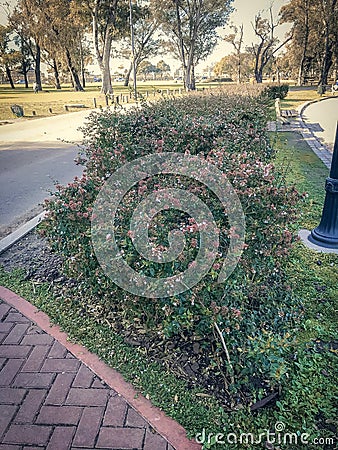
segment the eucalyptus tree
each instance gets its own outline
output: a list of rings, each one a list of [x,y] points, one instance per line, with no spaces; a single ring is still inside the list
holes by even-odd
[[[43,0],[19,0],[13,11],[9,3],[5,4],[5,9],[8,21],[11,27],[19,36],[21,40],[25,45],[33,60],[34,65],[35,79],[38,90],[42,90],[41,79],[41,45],[44,32],[43,26],[40,20],[39,13],[44,4]]]
[[[63,62],[66,66],[70,74],[73,87],[77,91],[84,91],[79,74],[81,65],[79,56],[84,28],[81,18],[78,13],[78,10],[74,2],[69,0],[48,0],[44,5],[39,12],[40,19],[45,31],[42,37],[42,44],[45,50],[51,54],[52,58]],[[57,69],[57,65],[53,69]]]
[[[216,45],[220,38],[217,32],[218,28],[223,26],[227,23],[229,16],[233,9],[231,6],[232,0],[173,0],[171,3],[166,0],[153,0],[151,4],[155,15],[158,19],[161,25],[163,32],[168,36],[167,45],[169,49],[180,61],[182,65],[184,77],[184,85],[186,90],[195,90],[195,66],[209,55]]]
[[[305,81],[307,60],[308,56],[310,40],[310,20],[311,10],[310,12],[311,3],[314,4],[314,0],[292,0],[291,2],[281,8],[280,13],[282,22],[289,22],[293,23],[294,30],[293,37],[291,44],[288,48],[288,53],[293,53],[297,62],[298,67],[297,74],[297,85],[303,85]]]
[[[321,12],[323,27],[323,35],[324,48],[320,78],[319,82],[319,86],[321,86],[324,92],[328,81],[329,72],[333,64],[334,58],[337,54],[338,38],[338,5],[337,0],[321,0],[319,3],[319,7]]]
[[[133,19],[134,43],[134,47],[132,52],[132,45],[130,35],[124,38],[121,43],[121,47],[119,54],[126,57],[131,60],[129,67],[125,75],[125,80],[124,85],[127,86],[134,66],[136,74],[137,73],[142,62],[153,56],[161,54],[161,37],[159,33],[159,25],[158,21],[147,4],[134,4],[132,9]]]
[[[304,84],[309,74],[315,75],[319,79],[319,84],[323,91],[327,84],[331,68],[338,65],[338,5],[337,0],[292,0],[282,7],[280,12],[282,21],[292,23],[294,31],[292,40],[288,48],[287,56],[297,68],[297,78],[299,86]]]
[[[19,49],[20,55],[20,59],[19,66],[18,70],[20,74],[22,74],[24,78],[25,88],[29,88],[28,77],[28,72],[31,70],[33,61],[32,60],[31,54],[26,42],[21,36],[16,35],[13,39],[14,42]]]
[[[237,72],[236,76],[238,85],[242,80],[242,53],[243,39],[243,35],[244,29],[242,24],[238,27],[232,23],[230,26],[232,33],[225,36],[224,40],[229,43],[234,47],[235,53],[236,58]]]
[[[164,74],[169,73],[171,69],[169,64],[167,64],[164,60],[160,60],[157,64],[156,66],[160,74],[162,80]]]
[[[11,37],[12,31],[10,27],[6,26],[0,25],[0,67],[3,72],[6,76],[9,82],[12,89],[15,89],[15,86],[12,75],[12,69],[17,67],[20,61],[21,57],[20,52],[14,50],[10,48]]]
[[[252,52],[255,58],[255,63],[254,74],[257,83],[262,83],[264,70],[269,63],[273,60],[275,54],[292,39],[292,30],[282,42],[277,38],[275,32],[280,23],[280,20],[275,22],[272,11],[272,7],[269,7],[268,18],[263,17],[262,13],[260,12],[256,15],[252,24],[254,32],[259,42],[252,43],[251,47],[248,47],[247,50]]]
[[[238,64],[239,56],[241,63],[240,73],[241,81],[247,81],[252,77],[254,73],[255,59],[252,53],[248,52],[242,52],[240,55],[234,54],[224,56],[221,60],[216,63],[213,70],[216,76],[221,77],[225,75],[238,80],[238,70],[239,72]]]
[[[96,60],[101,72],[102,82],[102,87],[101,91],[105,94],[111,94],[113,91],[110,72],[110,62],[113,44],[114,40],[120,39],[126,35],[129,29],[128,21],[129,15],[129,5],[126,0],[74,0],[82,10],[84,16],[89,21],[87,25],[91,28],[93,48]]]

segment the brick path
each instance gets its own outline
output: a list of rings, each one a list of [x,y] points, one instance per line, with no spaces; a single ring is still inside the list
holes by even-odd
[[[45,449],[50,450],[79,449],[133,449],[156,450],[174,450],[172,446],[160,435],[114,390],[108,386],[93,372],[56,340],[8,304],[0,300],[0,450],[19,450]]]
[[[308,144],[312,150],[324,164],[328,168],[330,169],[332,160],[332,150],[325,144],[320,141],[316,136],[313,131],[313,126],[307,124],[300,118],[292,118],[289,124],[279,124],[275,121],[268,122],[267,130],[271,132],[283,132],[287,131],[296,132],[301,134],[303,138]]]

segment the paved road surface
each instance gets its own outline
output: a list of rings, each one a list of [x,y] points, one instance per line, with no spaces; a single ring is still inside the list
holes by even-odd
[[[318,102],[312,104],[307,107],[304,112],[304,117],[305,121],[311,128],[319,139],[326,143],[331,148],[333,148],[334,139],[338,118],[338,96],[335,98],[331,98]]]
[[[73,180],[74,176],[81,174],[82,168],[74,164],[74,159],[77,155],[78,149],[75,143],[81,141],[82,133],[76,129],[84,123],[89,111],[82,111],[65,115],[40,119],[20,121],[0,127],[0,236],[6,234],[42,210],[39,206],[54,188],[55,182],[63,184]],[[61,139],[73,143],[63,143]]]
[[[55,183],[65,184],[73,179],[75,175],[81,175],[82,169],[74,164],[74,160],[78,151],[77,147],[62,144],[50,143],[16,143],[12,144],[0,145],[0,235],[7,227],[14,228],[29,219],[42,210],[38,205],[54,190]]]

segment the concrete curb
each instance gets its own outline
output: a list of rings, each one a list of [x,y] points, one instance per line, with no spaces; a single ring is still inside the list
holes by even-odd
[[[158,408],[152,405],[150,401],[137,392],[132,386],[124,380],[121,374],[101,361],[98,356],[90,352],[81,345],[70,342],[67,334],[61,330],[59,326],[51,324],[48,316],[30,303],[5,287],[0,286],[0,298],[38,325],[42,329],[58,341],[78,359],[82,362],[119,394],[161,435],[176,449],[183,450],[201,450],[201,446],[194,441],[188,439],[184,428]]]
[[[44,218],[47,213],[44,211],[38,215],[34,217],[16,230],[4,238],[0,240],[0,254],[5,251],[17,242],[36,227]]]
[[[290,131],[299,133],[303,138],[305,142],[309,145],[311,149],[329,170],[331,166],[332,154],[326,145],[320,141],[317,137],[309,127],[303,118],[303,114],[306,108],[311,104],[333,98],[336,96],[331,96],[316,100],[308,101],[297,107],[298,115],[294,122],[289,125],[285,125],[280,127],[276,123],[276,132],[286,132]],[[271,125],[270,127],[270,131],[273,131]]]
[[[326,145],[320,141],[310,128],[309,128],[304,120],[303,116],[304,112],[309,105],[323,101],[328,99],[335,98],[335,96],[331,96],[323,98],[306,102],[299,107],[299,119],[301,126],[300,132],[305,140],[309,145],[314,153],[315,153],[328,169],[330,169],[332,160],[332,154]]]
[[[305,109],[305,108],[311,104],[327,100],[333,98],[337,98],[333,95],[326,97],[309,101],[306,102],[296,108],[299,113],[299,114],[301,118],[303,113]]]

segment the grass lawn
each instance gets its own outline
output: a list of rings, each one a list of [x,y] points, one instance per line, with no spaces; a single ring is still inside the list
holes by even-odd
[[[65,114],[64,104],[83,104],[88,108],[94,108],[94,97],[98,106],[106,107],[106,103],[105,96],[99,92],[101,88],[100,83],[93,83],[86,86],[85,92],[76,92],[69,86],[64,86],[61,90],[57,90],[53,87],[44,86],[44,90],[36,95],[31,88],[27,89],[17,84],[15,90],[11,89],[9,85],[0,85],[0,120],[15,120],[16,118],[9,107],[14,104],[18,104],[23,107],[25,116],[28,118],[49,116],[53,114]],[[183,93],[183,85],[179,83],[164,81],[147,81],[138,83],[138,93],[145,98],[147,91],[149,95],[148,99],[155,100],[161,96],[160,90],[163,95],[168,95],[168,90],[178,96],[180,88]],[[124,87],[122,82],[113,84],[114,96],[115,97],[121,94],[126,97],[129,96],[129,101],[132,102],[132,88]],[[199,83],[196,88],[201,89],[218,87],[219,83]],[[52,108],[52,113],[48,110]]]
[[[330,91],[326,92],[324,95],[320,96],[317,92],[317,86],[301,87],[294,86],[289,88],[289,91],[287,97],[281,101],[281,109],[295,109],[304,103],[309,101],[318,100],[321,98],[323,98],[331,96]]]
[[[318,254],[305,248],[301,243],[296,243],[286,264],[287,274],[290,286],[304,311],[304,321],[288,331],[296,342],[297,362],[293,362],[293,352],[290,356],[289,375],[288,382],[282,386],[280,399],[275,406],[263,408],[255,412],[240,410],[226,411],[221,404],[198,388],[188,389],[184,381],[163,368],[160,363],[148,360],[142,349],[129,347],[105,324],[100,324],[82,315],[80,306],[72,303],[71,295],[63,301],[53,296],[51,286],[24,281],[22,272],[7,273],[0,269],[0,283],[23,296],[50,315],[52,321],[59,324],[73,339],[82,343],[119,371],[156,405],[184,426],[191,437],[205,428],[209,432],[232,432],[240,430],[257,434],[267,429],[274,431],[275,422],[282,421],[289,432],[309,433],[312,438],[317,436],[333,436],[332,427],[338,427],[336,406],[338,393],[334,375],[338,369],[337,351],[331,344],[335,340],[338,320],[337,311],[338,287],[338,263],[336,255]],[[302,216],[299,224],[293,224],[296,228],[316,226],[319,222],[324,195],[324,185],[328,170],[296,133],[280,133],[272,135],[273,146],[277,149],[276,163],[288,182],[295,184],[299,191],[309,193],[304,199]],[[205,448],[252,449],[251,445],[239,444],[216,446],[211,441]],[[307,100],[303,94],[290,92],[294,102]],[[292,444],[281,448],[294,450],[305,446]],[[325,423],[321,423],[321,417],[325,417]],[[254,448],[263,448],[261,444]]]
[[[94,108],[94,97],[98,106],[106,106],[105,96],[100,93],[100,83],[93,83],[86,86],[85,92],[74,92],[70,86],[66,86],[61,90],[57,90],[52,87],[44,87],[43,91],[35,95],[31,88],[27,89],[18,84],[14,90],[7,85],[0,85],[0,120],[15,120],[16,118],[9,107],[14,104],[18,104],[23,107],[26,118],[43,117],[58,114],[62,114],[66,113],[63,105],[72,103],[79,104],[83,104],[88,108]],[[167,95],[167,90],[178,95],[179,88],[184,93],[182,84],[168,81],[147,81],[138,83],[138,91],[144,98],[148,92],[150,100],[155,100],[161,97],[160,89],[163,95]],[[307,101],[316,100],[322,98],[317,92],[317,87],[291,87],[287,96],[281,103],[282,109],[294,109]],[[114,97],[122,95],[131,97],[132,92],[132,88],[124,87],[122,83],[113,83]],[[224,84],[228,85],[232,83],[198,83],[197,89],[216,88]],[[322,96],[322,97],[329,96],[329,92]],[[52,108],[52,113],[48,110]],[[134,100],[129,98],[130,102]]]
[[[311,325],[299,334],[308,340],[310,335],[314,338],[318,337],[318,329],[334,338],[336,337],[338,321],[338,256],[321,254],[305,248],[302,243],[298,243],[293,249],[293,253],[288,263],[288,275],[295,289],[295,293],[304,301],[311,312]],[[294,183],[299,191],[307,193],[300,222],[300,228],[313,229],[319,224],[325,195],[324,187],[326,178],[329,174],[328,170],[297,133],[278,133],[276,145],[279,150],[276,162],[286,169],[286,180],[290,183]],[[324,293],[320,294],[320,285]]]

